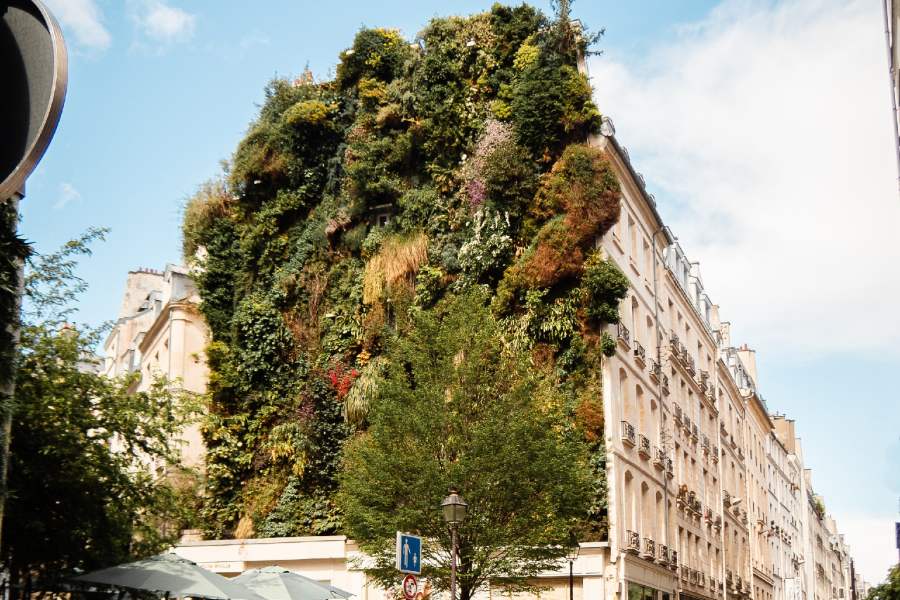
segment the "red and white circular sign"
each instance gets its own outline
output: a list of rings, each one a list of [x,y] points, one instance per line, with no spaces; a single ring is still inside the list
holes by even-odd
[[[416,578],[413,574],[409,574],[404,577],[402,584],[402,587],[404,595],[407,600],[413,600],[417,594],[418,588],[418,583]]]

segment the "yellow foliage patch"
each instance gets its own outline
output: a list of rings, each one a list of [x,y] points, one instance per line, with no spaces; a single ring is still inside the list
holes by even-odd
[[[414,284],[415,275],[419,269],[427,260],[427,237],[423,232],[410,236],[396,236],[385,239],[378,253],[369,260],[365,268],[363,288],[363,300],[365,304],[371,305],[379,301],[394,288],[401,285],[411,288]]]

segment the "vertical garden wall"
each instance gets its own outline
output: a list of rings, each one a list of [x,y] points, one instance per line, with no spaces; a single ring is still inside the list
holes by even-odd
[[[585,539],[604,534],[605,484],[599,368],[604,353],[615,349],[603,326],[618,321],[617,305],[627,288],[625,276],[595,251],[595,243],[619,217],[619,184],[601,152],[585,144],[601,121],[588,82],[575,66],[585,44],[565,13],[551,19],[525,5],[513,8],[495,5],[488,13],[432,20],[414,41],[388,29],[362,29],[341,57],[334,80],[317,82],[308,74],[296,81],[276,80],[268,85],[264,104],[219,181],[208,183],[187,204],[183,224],[185,257],[197,266],[203,313],[211,327],[209,414],[203,430],[208,450],[204,526],[210,536],[281,536],[341,532],[341,516],[333,501],[344,442],[367,429],[367,412],[385,368],[384,345],[409,327],[411,311],[428,311],[441,299],[482,286],[510,347],[530,353],[532,368],[565,393],[568,412],[592,448],[596,500],[583,525]]]

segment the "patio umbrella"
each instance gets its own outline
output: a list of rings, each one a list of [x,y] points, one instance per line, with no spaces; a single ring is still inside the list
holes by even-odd
[[[355,595],[351,593],[331,585],[325,586],[333,592],[333,593],[342,598],[348,599]]]
[[[278,566],[259,569],[251,569],[232,579],[270,600],[343,600],[352,596],[350,593],[321,583]]]
[[[205,598],[219,600],[267,600],[242,585],[203,568],[192,562],[173,553],[169,553],[92,572],[73,578],[72,581],[113,586],[135,590],[142,590],[180,597]]]

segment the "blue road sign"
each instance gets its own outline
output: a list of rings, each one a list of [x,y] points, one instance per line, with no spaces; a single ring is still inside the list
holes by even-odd
[[[422,541],[421,537],[397,532],[396,543],[396,568],[403,573],[421,574],[421,559]]]

